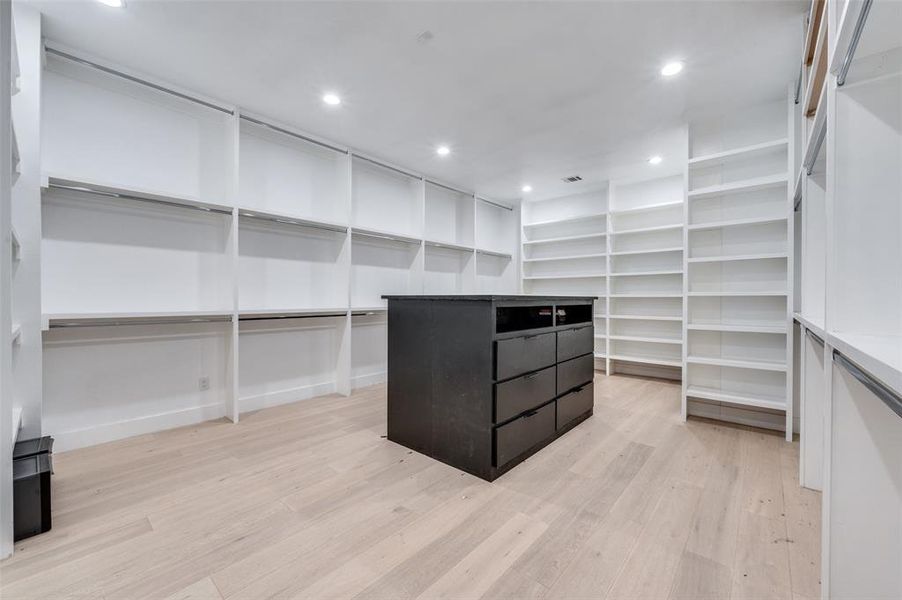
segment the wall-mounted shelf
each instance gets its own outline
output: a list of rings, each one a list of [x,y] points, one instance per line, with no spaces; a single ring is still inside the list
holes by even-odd
[[[474,251],[478,254],[506,259],[511,261],[512,255],[508,253],[491,250],[479,248]]]
[[[631,277],[650,276],[673,275],[683,275],[683,270],[657,270],[659,271],[629,272],[610,273],[609,277]]]
[[[290,319],[291,318],[312,318],[343,317],[347,315],[349,309],[340,307],[338,308],[316,308],[294,309],[258,309],[252,310],[242,309],[238,314],[240,320]]]
[[[689,159],[689,164],[690,168],[703,168],[727,164],[736,160],[745,159],[763,154],[767,154],[785,148],[788,143],[788,138],[783,138],[774,140],[701,156]]]
[[[695,331],[730,332],[745,333],[760,333],[787,334],[787,329],[786,324],[757,325],[749,324],[701,323],[689,323],[686,330]]]
[[[643,206],[611,210],[611,213],[618,216],[636,214],[667,209],[683,205],[683,201],[669,201],[665,202],[655,203]]]
[[[347,225],[322,221],[313,220],[304,218],[271,212],[267,212],[251,209],[240,208],[238,211],[239,216],[245,218],[278,223],[282,224],[313,228],[346,233],[348,229]]]
[[[664,231],[679,230],[683,228],[683,224],[668,224],[670,225],[653,226],[627,229],[616,231],[612,231],[611,234],[616,236],[621,235],[641,234]],[[634,214],[637,211],[633,211]]]
[[[612,256],[628,256],[632,255],[655,254],[679,252],[683,251],[683,247],[669,247],[667,248],[661,248],[637,250],[621,251],[613,251],[609,254]]]
[[[741,219],[734,219],[708,223],[691,224],[686,228],[690,231],[696,231],[727,228],[734,227],[784,222],[788,219],[784,216],[778,216],[776,217],[760,217]]]
[[[873,335],[831,332],[827,332],[826,341],[847,358],[894,390],[898,394],[902,395],[902,335],[895,334]]]
[[[617,294],[610,294],[609,297],[617,299],[638,298],[681,298],[683,297],[682,293],[658,293],[650,292],[648,293],[639,293]]]
[[[612,354],[608,356],[611,360],[615,360],[628,362],[648,364],[661,366],[678,367],[682,366],[682,360],[672,360],[653,357],[646,357],[634,355]]]
[[[352,227],[352,235],[378,239],[407,244],[415,244],[417,245],[421,243],[421,239],[419,238],[382,230],[370,229],[356,227]]]
[[[744,406],[749,406],[784,411],[787,405],[783,400],[763,398],[761,395],[744,394],[733,392],[727,392],[712,388],[696,385],[692,385],[687,387],[687,396],[705,400],[709,400]]]
[[[586,220],[604,218],[609,214],[606,211],[601,213],[588,214],[561,219],[557,219],[541,221],[530,223],[524,223],[523,228],[529,228],[546,227],[564,225],[586,221]]]
[[[556,243],[564,242],[568,242],[598,238],[602,238],[607,236],[607,232],[601,232],[597,233],[592,233],[558,237],[535,240],[525,240],[521,243],[525,246]]]
[[[741,261],[756,260],[779,259],[786,259],[789,255],[782,253],[765,253],[725,256],[693,257],[688,258],[688,263],[703,263]]]
[[[424,244],[429,247],[440,248],[462,252],[469,253],[474,251],[474,247],[470,246],[462,245],[439,241],[431,240],[424,240]]]
[[[673,339],[657,337],[643,336],[617,335],[615,334],[610,334],[606,337],[611,340],[629,341],[660,344],[679,345],[683,343],[682,339]]]
[[[546,262],[563,261],[580,259],[603,258],[608,255],[605,253],[593,253],[589,254],[562,256],[535,258],[524,258],[523,261],[525,263]]]
[[[611,315],[607,318],[614,320],[628,320],[651,321],[681,322],[683,317],[675,316],[647,315],[621,315]]]
[[[126,200],[149,202],[165,205],[231,214],[233,208],[227,205],[203,201],[196,197],[169,194],[151,190],[134,188],[91,180],[53,175],[45,175],[42,184],[43,189],[82,192]]]
[[[543,280],[566,279],[579,279],[602,278],[607,278],[606,274],[594,273],[596,274],[572,274],[550,275],[544,275],[524,276],[523,280]]]
[[[775,290],[748,290],[746,291],[709,291],[689,292],[686,294],[690,297],[770,297],[772,296],[779,297],[788,296],[785,290],[781,291]]]
[[[730,194],[757,191],[777,187],[784,185],[788,182],[788,175],[784,173],[779,175],[773,175],[755,178],[729,183],[710,186],[689,191],[688,195],[690,199],[700,199]]]
[[[691,355],[687,357],[687,363],[692,364],[716,366],[746,369],[769,371],[779,371],[784,372],[788,369],[785,362],[750,360],[731,359],[727,358],[695,356]]]

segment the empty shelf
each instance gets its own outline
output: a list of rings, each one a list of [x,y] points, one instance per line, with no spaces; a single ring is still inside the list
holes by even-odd
[[[508,253],[486,249],[476,248],[475,251],[478,255],[479,254],[507,259],[509,260],[512,259],[512,254]]]
[[[784,185],[788,182],[788,174],[784,174],[755,178],[747,180],[716,185],[689,191],[688,196],[693,199],[698,199],[734,193],[738,193],[754,191],[777,187]]]
[[[682,293],[658,293],[651,292],[647,293],[640,293],[618,294],[609,294],[609,298],[682,298]]]
[[[196,197],[166,193],[164,192],[123,186],[115,184],[61,176],[47,175],[41,186],[46,189],[55,189],[75,191],[122,199],[147,202],[231,214],[232,210],[230,206],[202,201]]]
[[[555,257],[531,258],[524,258],[522,262],[539,262],[562,261],[578,259],[601,258],[606,257],[607,253],[594,253],[590,254],[575,255]]]
[[[663,366],[682,367],[682,362],[679,360],[668,359],[653,357],[645,357],[616,354],[613,354],[608,357],[613,360],[641,363]]]
[[[701,168],[725,164],[734,161],[770,153],[788,146],[788,138],[779,139],[701,156],[689,159],[690,168]]]
[[[781,217],[767,217],[727,220],[723,221],[707,223],[689,225],[687,230],[692,231],[708,230],[724,228],[764,224],[786,222],[788,217],[783,216]]]
[[[527,240],[523,242],[523,245],[531,245],[553,243],[596,238],[600,237],[604,237],[608,234],[605,232],[601,232],[597,233],[593,233],[558,237],[536,240]]]
[[[810,318],[798,313],[794,314],[795,319],[801,323],[807,328],[813,331],[816,335],[822,339],[826,339],[825,329],[822,317],[815,319]]]
[[[232,311],[165,311],[163,312],[103,313],[77,313],[45,314],[42,318],[42,328],[46,330],[51,328],[89,326],[156,324],[227,321],[231,320]]]
[[[544,275],[524,276],[523,280],[542,280],[565,279],[576,279],[599,278],[605,278],[606,274],[563,274],[559,275]]]
[[[680,200],[681,201],[673,201],[632,208],[612,210],[612,214],[618,215],[629,214],[634,214],[664,209],[682,205],[684,201]]]
[[[681,270],[662,270],[658,271],[630,272],[611,273],[610,277],[626,277],[645,276],[668,275],[682,275],[683,271]]]
[[[595,219],[607,217],[606,211],[601,213],[597,213],[582,215],[560,219],[542,221],[531,223],[524,223],[523,228],[550,226],[573,223],[583,221],[589,219]]]
[[[788,370],[785,362],[738,359],[715,357],[689,356],[686,363],[705,365],[739,368],[747,369],[784,372]]]
[[[661,253],[680,252],[684,251],[681,245],[680,247],[674,247],[651,249],[624,251],[618,251],[610,252],[611,256],[620,256],[631,255],[650,254]]]
[[[343,233],[347,232],[348,226],[343,224],[311,219],[303,217],[244,208],[240,208],[238,211],[240,217],[272,222],[283,224],[300,226],[339,232]]]
[[[763,324],[751,324],[698,323],[686,325],[688,330],[701,331],[726,332],[749,333],[762,333],[783,334],[787,334],[787,328],[785,323]]]
[[[650,227],[636,228],[617,231],[612,231],[613,236],[614,235],[637,234],[675,230],[681,230],[683,226],[682,224],[672,224],[674,225],[654,226]]]
[[[678,316],[661,316],[627,315],[610,315],[609,319],[626,320],[639,320],[662,321],[682,322],[682,317]]]
[[[426,246],[437,248],[443,248],[467,253],[475,251],[473,246],[457,244],[455,243],[430,240],[425,240],[424,242]]]
[[[687,296],[694,297],[757,297],[788,296],[785,290],[780,291],[776,290],[750,290],[748,291],[715,291],[693,292],[689,292]]]
[[[786,403],[784,399],[770,398],[735,392],[726,392],[713,388],[691,385],[687,389],[687,397],[724,402],[733,404],[766,408],[785,411]]]
[[[753,260],[776,259],[786,259],[788,255],[785,253],[760,253],[754,254],[724,256],[694,257],[687,258],[689,263],[724,262]]]
[[[872,335],[828,332],[826,341],[847,358],[892,389],[898,394],[902,394],[902,335]]]
[[[607,339],[615,340],[663,344],[682,345],[682,339],[665,338],[645,336],[615,335],[609,335]]]

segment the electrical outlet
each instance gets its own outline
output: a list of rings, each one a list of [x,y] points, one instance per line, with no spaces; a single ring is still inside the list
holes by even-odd
[[[199,379],[199,387],[200,391],[209,390],[210,386],[210,382],[209,378],[210,377],[204,376]]]

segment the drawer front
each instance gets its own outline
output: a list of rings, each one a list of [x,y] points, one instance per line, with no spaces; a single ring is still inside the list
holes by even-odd
[[[591,354],[583,356],[557,364],[557,394],[562,394],[570,390],[578,387],[593,380],[594,372],[594,356]]]
[[[559,430],[564,428],[575,419],[592,409],[594,405],[594,387],[591,383],[586,385],[557,399],[556,403],[557,411],[557,429]]]
[[[495,466],[503,466],[527,450],[554,435],[555,431],[555,403],[551,403],[539,409],[496,429],[495,438]]]
[[[539,334],[496,341],[496,380],[506,379],[555,364],[556,347],[556,333]]]
[[[594,348],[594,327],[590,326],[582,327],[557,332],[557,361],[562,361],[593,352]]]
[[[535,407],[554,398],[556,394],[556,372],[554,366],[499,384],[495,384],[495,422],[503,421]]]

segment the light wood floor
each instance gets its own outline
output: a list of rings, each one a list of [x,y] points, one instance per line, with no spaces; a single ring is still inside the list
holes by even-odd
[[[819,597],[820,496],[798,487],[798,445],[785,443],[780,436],[700,421],[679,422],[679,384],[618,376],[597,376],[595,416],[491,485],[385,440],[385,387],[366,388],[349,398],[326,397],[246,415],[238,426],[220,421],[55,455],[53,531],[17,544],[15,556],[0,565],[3,600],[26,598],[353,598],[570,598],[801,599]]]

